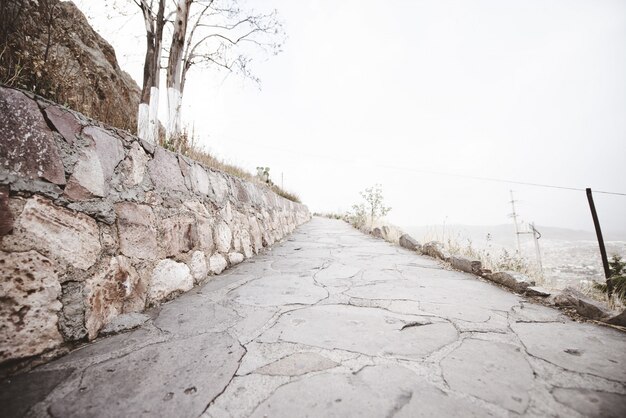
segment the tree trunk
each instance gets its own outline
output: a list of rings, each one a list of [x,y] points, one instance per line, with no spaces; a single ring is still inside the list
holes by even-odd
[[[178,0],[176,16],[174,24],[174,29],[168,62],[167,73],[168,114],[167,137],[168,141],[174,140],[182,134],[181,121],[182,87],[182,76],[184,51],[189,11],[192,0]]]
[[[137,135],[151,143],[157,143],[158,139],[158,118],[160,61],[162,48],[162,38],[164,22],[164,16],[165,0],[159,0],[158,10],[156,16],[146,2],[141,2],[141,8],[143,13],[146,30],[146,53],[144,65],[144,75],[141,98],[138,111],[138,118]]]

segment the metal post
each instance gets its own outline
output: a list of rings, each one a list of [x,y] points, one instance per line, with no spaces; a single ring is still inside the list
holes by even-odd
[[[513,218],[515,226],[518,252],[521,256],[520,234],[519,228],[517,220],[517,214],[515,208],[515,201],[513,196],[513,192],[514,191],[510,190],[512,210],[512,214],[510,216]]]
[[[610,276],[610,270],[606,251],[602,234],[600,225],[595,206],[593,199],[592,192],[591,188],[586,188],[586,192],[592,216],[600,250],[605,276],[607,280],[607,288],[609,297],[612,295],[613,287],[611,281],[609,280]]]

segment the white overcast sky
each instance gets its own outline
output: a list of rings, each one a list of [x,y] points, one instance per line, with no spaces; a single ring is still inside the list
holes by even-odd
[[[359,199],[359,191],[375,183],[382,183],[386,200],[393,209],[387,218],[402,226],[453,223],[490,225],[510,222],[509,190],[513,188],[521,217],[536,224],[593,230],[585,193],[466,179],[432,172],[487,177],[622,192],[626,192],[626,0],[391,0],[386,2],[366,0],[250,0],[242,4],[260,10],[278,9],[289,37],[280,55],[255,61],[255,73],[263,80],[260,91],[253,83],[198,69],[191,75],[184,99],[183,120],[194,127],[203,145],[217,155],[252,171],[257,165],[270,166],[272,179],[279,184],[283,172],[285,188],[296,191],[312,211],[344,211]],[[144,45],[142,19],[109,18],[102,1],[78,0],[78,4],[96,28],[116,49],[121,66],[141,84]],[[597,195],[596,202],[601,222],[606,231],[626,231],[626,196]]]

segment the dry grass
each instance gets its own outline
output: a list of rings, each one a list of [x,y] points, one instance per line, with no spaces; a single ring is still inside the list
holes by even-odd
[[[215,169],[229,174],[242,179],[257,183],[262,183],[257,177],[244,169],[233,164],[228,163],[212,155],[198,144],[194,133],[189,133],[186,131],[175,140],[168,142],[165,138],[164,133],[160,132],[159,139],[160,145],[169,150],[180,153],[196,161],[209,168]],[[301,203],[300,197],[296,194],[285,190],[274,184],[268,184],[271,190],[277,194],[289,200],[297,203]]]

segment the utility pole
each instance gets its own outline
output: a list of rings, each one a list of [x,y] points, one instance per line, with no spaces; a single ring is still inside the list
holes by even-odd
[[[600,250],[607,286],[607,292],[610,298],[613,290],[613,285],[610,276],[610,268],[608,263],[608,259],[605,247],[602,233],[598,217],[593,199],[592,192],[591,188],[586,188],[586,193],[592,216]]]
[[[510,190],[511,201],[510,202],[512,206],[512,212],[509,216],[513,218],[515,227],[517,244],[518,253],[521,254],[520,235],[519,227],[518,223],[516,210],[515,206],[515,202],[516,202],[513,196],[513,192],[514,191]]]
[[[535,226],[534,222],[530,224],[531,232],[532,232],[535,246],[537,261],[539,269],[540,274],[543,281],[543,269],[542,265],[541,254],[538,240],[541,238],[541,234],[539,232],[535,227]]]

